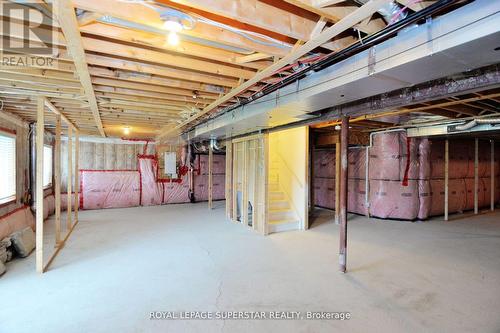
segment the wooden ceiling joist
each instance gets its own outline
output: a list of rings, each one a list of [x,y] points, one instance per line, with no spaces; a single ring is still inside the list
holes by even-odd
[[[163,138],[167,135],[176,131],[193,121],[213,110],[222,104],[265,78],[270,76],[278,70],[285,66],[294,62],[299,58],[343,32],[351,27],[355,24],[374,14],[383,4],[390,2],[390,0],[372,0],[352,13],[348,15],[331,27],[325,30],[315,37],[286,56],[264,70],[258,73],[253,77],[214,102],[192,117],[178,125],[174,128],[170,127],[162,129],[161,133],[157,136],[157,140]]]
[[[73,5],[70,0],[55,0],[55,5],[57,18],[65,37],[67,48],[71,55],[74,61],[75,68],[86,95],[99,132],[104,137],[106,136],[100,116],[99,111],[90,76],[85,58],[85,51],[83,47],[81,35],[78,29],[78,24]]]

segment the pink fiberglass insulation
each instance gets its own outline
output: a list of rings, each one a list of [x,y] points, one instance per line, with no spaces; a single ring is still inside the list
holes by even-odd
[[[213,168],[212,173],[215,174],[225,174],[225,155],[215,154],[213,156]],[[203,155],[199,154],[196,157],[194,164],[195,168],[200,168],[199,174],[202,175],[208,175],[208,155],[204,154]]]
[[[189,196],[189,182],[188,175],[182,176],[182,182],[174,182],[164,183],[164,203],[168,204],[175,203],[190,203]]]
[[[366,148],[352,148],[348,150],[348,179],[366,179]],[[328,167],[335,169],[335,164]]]
[[[0,218],[0,239],[2,239],[17,231],[21,230],[29,226],[34,230],[35,228],[34,218],[29,206],[25,206],[18,208]]]
[[[194,192],[196,201],[203,201],[208,200],[208,175],[199,175],[201,176],[194,175]],[[212,195],[213,200],[221,200],[225,198],[225,175],[219,175],[213,175],[212,190]]]
[[[348,179],[348,207],[352,207],[352,210],[350,209],[351,212],[359,214],[363,214],[363,215],[367,213],[367,208],[365,202],[365,181],[357,179]]]
[[[369,187],[370,215],[377,217],[412,220],[425,218],[444,214],[444,160],[445,144],[443,139],[434,140],[415,138],[407,139],[405,132],[392,132],[373,135],[373,145],[369,151]],[[474,209],[474,140],[449,140],[449,213]],[[334,208],[335,202],[334,190],[335,186],[335,150],[314,151],[313,170],[314,177],[313,182],[315,205],[327,208]],[[364,197],[365,179],[366,147],[349,149],[348,162],[349,193],[348,200],[348,211],[364,215],[367,209]],[[490,205],[491,145],[485,140],[479,141],[478,186],[478,207],[486,207]],[[500,147],[496,146],[495,155],[495,168],[496,182],[495,203],[500,199]]]
[[[412,180],[408,181],[408,186],[403,186],[400,181],[370,180],[370,214],[374,216],[382,218],[403,219],[413,220],[418,216],[420,207],[418,197],[418,181]]]
[[[87,209],[118,208],[139,206],[140,202],[140,175],[138,171],[134,170],[127,170],[123,171],[113,170],[81,170],[81,174],[82,208]]]
[[[327,150],[319,150],[314,152],[313,157],[313,163],[316,168],[314,173],[315,177],[326,178],[335,178],[335,153],[331,151]]]
[[[161,205],[163,201],[163,195],[164,191],[163,188],[164,184],[157,182],[158,161],[154,155],[150,155],[146,156],[138,156],[138,166],[141,177],[141,205],[145,206],[156,205]]]
[[[333,209],[335,208],[335,178],[326,178],[314,177],[314,195],[315,205],[326,208]]]

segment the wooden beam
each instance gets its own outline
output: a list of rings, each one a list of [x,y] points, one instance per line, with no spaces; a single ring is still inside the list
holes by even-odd
[[[268,54],[258,52],[249,55],[241,56],[235,59],[235,62],[238,64],[245,64],[256,61],[269,58],[273,56]]]
[[[179,129],[211,111],[260,81],[272,75],[278,70],[283,67],[294,62],[301,57],[311,51],[325,43],[367,17],[372,15],[384,4],[390,2],[390,0],[372,0],[354,12],[345,17],[336,24],[324,31],[316,37],[310,40],[293,52],[273,64],[264,70],[258,73],[249,80],[245,82],[230,92],[203,109],[202,111],[191,117],[174,128],[170,126],[162,130],[156,139],[160,139],[171,133]]]
[[[4,110],[3,109],[0,113],[0,119],[3,119],[12,123],[20,127],[28,128],[28,123],[20,117],[16,115],[9,112],[7,112]]]
[[[348,143],[349,121],[349,116],[342,116],[341,121],[342,121],[341,126],[340,160],[341,164],[340,171],[340,211],[339,215],[340,221],[340,233],[339,238],[340,242],[339,247],[339,270],[344,273],[346,272],[347,258],[347,224],[348,202]]]
[[[249,69],[244,69],[239,66],[218,63],[187,57],[182,55],[156,51],[134,46],[121,44],[104,40],[86,38],[82,38],[82,46],[87,51],[97,52],[106,54],[112,58],[117,57],[124,57],[133,60],[143,61],[195,71],[232,77],[239,77],[250,78],[255,74],[255,70]]]
[[[356,6],[348,5],[347,4],[342,6],[328,7],[324,5],[322,6],[317,6],[314,0],[283,0],[286,2],[303,9],[313,13],[325,19],[333,22],[337,22],[347,15],[355,11],[357,8]],[[374,33],[382,29],[386,26],[385,22],[381,19],[372,20],[364,21],[360,23],[355,25],[354,27],[367,34]]]
[[[106,136],[103,127],[89,72],[87,63],[85,59],[85,53],[80,33],[78,29],[78,24],[74,8],[70,0],[55,0],[55,11],[60,25],[66,39],[67,49],[73,58],[76,71],[83,87],[99,132],[104,137]]]
[[[73,129],[78,130],[78,127],[63,114],[57,107],[53,105],[53,103],[46,98],[44,98],[44,103],[47,108],[55,114],[61,117],[68,125],[69,126],[73,127]]]
[[[56,118],[55,138],[54,153],[54,177],[55,215],[55,242],[56,246],[60,246],[61,240],[61,129],[61,115],[57,113]]]
[[[36,188],[36,194],[35,198],[36,200],[36,271],[39,273],[43,273],[43,267],[44,227],[43,223],[44,215],[44,202],[43,179],[44,151],[44,101],[43,97],[38,97],[37,102],[37,112],[36,135],[36,180],[35,184]]]
[[[282,56],[290,50],[285,45],[275,46],[251,41],[244,36],[228,29],[211,25],[199,20],[192,30],[185,30],[179,34],[182,40],[184,35],[188,39],[194,39],[193,42],[199,40],[198,44],[209,41],[245,50],[255,51],[273,55],[278,55]],[[78,8],[94,12],[99,12],[103,14],[152,27],[158,29],[164,29],[160,14],[155,10],[138,3],[115,0],[108,0],[104,1],[96,0],[73,0],[74,4]],[[215,8],[219,6],[219,1],[209,4]],[[278,14],[274,14],[274,19],[283,20]],[[255,36],[252,38],[263,41],[268,41]],[[233,7],[233,3],[225,4],[229,7]]]

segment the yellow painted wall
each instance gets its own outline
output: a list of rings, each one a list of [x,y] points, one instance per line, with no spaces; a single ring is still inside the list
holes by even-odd
[[[302,223],[302,228],[306,229],[308,224],[308,153],[308,127],[306,126],[270,133],[269,138],[269,152],[270,166],[276,161],[275,165],[279,167],[279,183],[281,188],[286,194]]]

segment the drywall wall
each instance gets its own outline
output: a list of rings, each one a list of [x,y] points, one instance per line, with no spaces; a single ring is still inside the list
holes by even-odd
[[[304,126],[287,130],[270,133],[269,138],[269,151],[270,165],[277,167],[279,174],[279,186],[287,195],[293,207],[301,221],[302,227],[307,229],[308,213],[308,149],[308,138],[309,136],[308,127]]]

